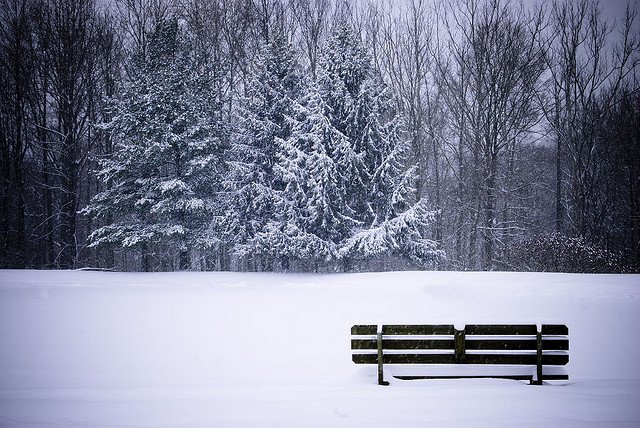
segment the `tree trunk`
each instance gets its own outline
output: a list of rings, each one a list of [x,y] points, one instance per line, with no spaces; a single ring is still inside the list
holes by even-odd
[[[72,137],[72,130],[71,119],[67,117],[63,113],[63,121],[62,132],[65,137],[63,143],[60,166],[65,169],[61,175],[62,180],[60,223],[60,243],[61,247],[58,266],[64,269],[71,269],[75,266],[77,252],[76,245],[76,184],[77,168],[75,158],[75,143]]]
[[[9,246],[10,220],[10,191],[9,187],[10,179],[10,168],[9,157],[3,154],[3,159],[0,160],[2,169],[0,177],[2,186],[1,193],[1,199],[0,231],[0,265],[4,268],[9,267]]]
[[[16,229],[13,256],[14,259],[13,266],[20,269],[27,267],[26,258],[25,221],[26,213],[24,176],[23,175],[23,164],[21,158],[17,159],[14,171],[15,173],[15,193],[16,202],[15,206],[16,212]]]
[[[49,268],[53,267],[55,258],[54,247],[54,233],[53,198],[52,192],[53,182],[51,171],[52,158],[50,144],[48,140],[48,135],[46,131],[47,125],[47,83],[46,72],[43,73],[42,105],[38,127],[38,139],[42,151],[41,155],[42,169],[42,185],[44,212],[45,217],[44,224],[43,249],[44,253],[44,263],[45,267]]]
[[[440,178],[438,156],[438,152],[437,141],[435,137],[432,137],[433,153],[434,172],[435,198],[435,207],[437,211],[436,215],[435,224],[435,239],[439,246],[441,245],[442,241],[442,208],[440,188]]]
[[[191,266],[190,265],[190,255],[188,250],[181,250],[179,254],[179,270],[183,271],[185,270],[189,270]]]
[[[495,194],[497,158],[493,155],[489,162],[485,184],[484,227],[483,234],[483,255],[482,270],[493,270],[494,266],[495,244],[495,233],[496,207],[496,194]]]
[[[141,270],[144,272],[150,272],[151,270],[149,253],[148,252],[147,244],[143,243],[140,248],[141,254]]]

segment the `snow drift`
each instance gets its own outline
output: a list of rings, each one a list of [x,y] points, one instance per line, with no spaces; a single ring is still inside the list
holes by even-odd
[[[640,276],[496,273],[415,272],[335,275],[220,273],[167,273],[157,274],[49,271],[0,271],[0,427],[50,426],[205,426],[228,427],[379,426],[422,427],[430,424],[464,426],[526,425],[601,426],[637,426],[640,421],[640,363]],[[393,367],[387,369],[391,387],[376,386],[376,367],[353,365],[350,356],[350,326],[373,323],[419,323],[463,325],[469,323],[558,323],[570,326],[570,382],[559,385],[529,386],[523,382],[499,380],[398,381],[392,378]]]

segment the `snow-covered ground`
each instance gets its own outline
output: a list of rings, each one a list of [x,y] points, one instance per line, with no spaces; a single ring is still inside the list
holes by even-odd
[[[640,276],[495,273],[420,272],[319,275],[220,273],[168,273],[156,274],[49,271],[0,271],[0,427],[98,426],[103,427],[190,426],[213,427],[392,427],[525,425],[530,426],[640,426]],[[503,380],[398,381],[388,375],[391,387],[376,386],[376,367],[353,365],[350,356],[350,326],[371,323],[438,323],[462,326],[466,323],[566,323],[570,330],[570,383],[532,387],[523,382]]]

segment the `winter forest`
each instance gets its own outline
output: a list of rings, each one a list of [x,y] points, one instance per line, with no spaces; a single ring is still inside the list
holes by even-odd
[[[411,269],[633,272],[640,266],[640,24],[633,3],[612,17],[604,1],[560,0],[521,3],[502,0],[402,1],[283,0],[0,0],[0,268],[100,268],[133,271],[208,270],[332,272]]]

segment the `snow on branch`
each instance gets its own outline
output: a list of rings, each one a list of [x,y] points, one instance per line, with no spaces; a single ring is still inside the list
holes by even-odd
[[[345,241],[339,251],[339,257],[362,257],[366,258],[384,255],[390,255],[405,256],[416,262],[422,263],[434,260],[441,260],[444,256],[444,252],[439,249],[436,241],[424,238],[425,230],[435,220],[436,212],[428,210],[422,201],[417,203],[407,210],[395,217],[383,222],[377,226],[359,231]]]

